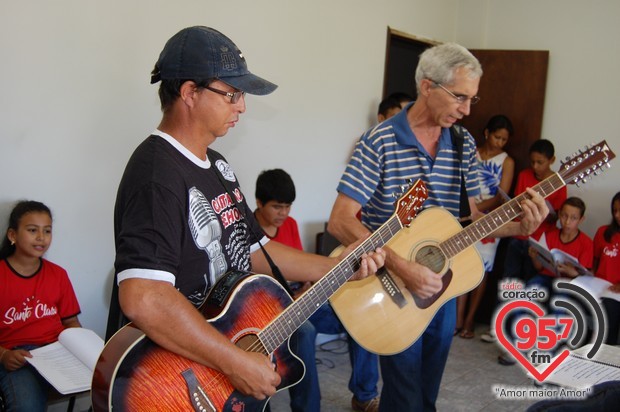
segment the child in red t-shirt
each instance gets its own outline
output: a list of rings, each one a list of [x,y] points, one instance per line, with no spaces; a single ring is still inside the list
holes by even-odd
[[[548,250],[558,249],[576,258],[581,265],[588,269],[592,268],[593,262],[593,243],[591,239],[579,229],[580,224],[585,220],[585,204],[580,198],[574,197],[569,197],[562,205],[558,214],[561,228],[553,228],[545,233],[546,242]],[[535,268],[539,273],[527,282],[528,287],[534,285],[538,285],[547,289],[550,300],[552,293],[552,284],[556,275],[545,268],[537,258],[537,252],[535,248],[529,247],[529,253]],[[578,270],[570,263],[558,264],[558,270],[561,276],[573,278],[579,276]]]
[[[594,238],[594,271],[595,275],[612,283],[611,290],[620,294],[620,191],[613,196],[611,204],[612,219],[610,224],[602,226],[598,229]],[[619,342],[618,335],[620,327],[620,302],[613,299],[603,298],[602,303],[607,314],[608,327],[606,344],[617,345]]]
[[[553,228],[545,234],[547,246],[549,250],[556,248],[561,250],[576,258],[581,265],[588,269],[592,268],[593,258],[593,244],[591,239],[585,234],[579,230],[579,225],[585,220],[585,203],[577,197],[572,197],[565,200],[558,212],[561,229]],[[550,304],[553,293],[552,286],[556,275],[543,268],[537,257],[537,251],[532,247],[528,247],[529,260],[534,268],[538,273],[527,281],[526,289],[545,289],[547,298]],[[579,275],[575,267],[569,264],[560,264],[559,269],[560,275],[573,278]],[[511,365],[516,362],[509,353],[505,352],[498,356],[498,362],[503,365]],[[505,328],[510,335],[513,328],[513,324],[520,314],[515,314],[506,321]],[[550,312],[559,312],[551,307]]]
[[[522,170],[519,174],[513,196],[517,196],[524,192],[527,187],[532,187],[554,174],[551,167],[555,160],[553,144],[549,140],[539,139],[532,144],[529,151],[531,168]],[[504,278],[517,278],[526,280],[537,273],[528,257],[529,246],[527,237],[520,236],[509,239],[504,265]],[[547,218],[531,236],[536,240],[540,239],[541,235],[555,227],[558,211],[567,197],[567,190],[565,186],[546,198],[548,202],[550,211]]]
[[[291,206],[296,196],[295,186],[289,174],[280,168],[261,172],[257,179],[255,194],[257,208],[254,213],[266,236],[273,240],[301,250],[302,246],[296,221],[289,215]],[[291,349],[303,360],[306,367],[306,373],[300,382],[289,389],[291,410],[320,410],[320,390],[318,380],[318,374],[315,364],[315,340],[317,332],[326,334],[341,333],[345,331],[328,302],[319,308],[310,319],[292,336],[290,341]],[[349,337],[348,344],[352,369],[349,387],[353,394],[352,403],[357,404],[369,403],[378,396],[378,357],[364,349]],[[298,283],[292,287],[295,298],[305,291],[312,285]]]
[[[0,311],[3,315],[3,320],[0,324],[0,386],[4,394],[7,410],[28,410],[37,411],[46,409],[47,395],[50,385],[25,359],[31,357],[30,350],[56,341],[59,335],[65,328],[81,326],[77,316],[81,311],[66,270],[42,257],[52,242],[52,219],[50,209],[40,202],[30,201],[21,201],[14,207],[9,219],[9,226],[0,251]]]

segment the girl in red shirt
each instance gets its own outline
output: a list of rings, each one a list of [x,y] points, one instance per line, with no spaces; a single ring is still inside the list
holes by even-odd
[[[30,350],[56,341],[61,331],[67,327],[81,327],[77,317],[81,310],[66,271],[59,266],[42,258],[52,242],[52,219],[50,209],[40,202],[30,201],[21,201],[14,207],[9,219],[9,225],[0,252],[0,387],[3,393],[7,410],[24,411],[42,411],[46,409],[47,395],[50,385],[25,359],[31,357]]]
[[[595,275],[612,283],[611,290],[620,294],[620,192],[617,192],[612,199],[611,206],[612,218],[610,224],[602,226],[598,229],[594,238],[594,271]],[[608,327],[606,344],[617,345],[619,342],[618,335],[620,327],[620,302],[607,298],[603,298],[602,303],[607,314]]]

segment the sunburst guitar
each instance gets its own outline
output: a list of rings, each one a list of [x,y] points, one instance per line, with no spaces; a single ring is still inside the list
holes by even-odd
[[[442,275],[443,288],[430,298],[422,299],[409,291],[399,277],[384,269],[376,275],[357,282],[350,282],[334,293],[330,300],[331,305],[348,332],[362,347],[376,354],[387,355],[399,353],[411,346],[421,335],[442,305],[452,298],[470,291],[478,285],[484,276],[484,265],[474,244],[522,214],[521,202],[528,196],[526,192],[510,200],[465,228],[444,208],[434,207],[423,210],[409,227],[403,229],[386,244],[404,259],[419,263]],[[532,188],[545,198],[567,184],[585,183],[586,179],[602,170],[615,155],[604,140],[563,162],[559,171]],[[342,245],[332,253],[341,251]]]
[[[212,289],[206,301],[199,309],[207,321],[239,347],[247,351],[258,352],[270,356],[282,378],[278,391],[296,384],[304,375],[304,364],[289,350],[289,337],[352,276],[359,266],[362,255],[384,245],[405,226],[410,223],[426,199],[426,187],[419,180],[397,201],[395,214],[374,233],[360,244],[321,279],[294,301],[279,283],[269,276],[237,272],[231,272],[223,276]],[[131,322],[119,330],[105,345],[94,372],[91,391],[92,404],[95,412],[104,411],[219,411],[244,412],[264,410],[269,399],[259,401],[236,391],[224,374],[166,350],[151,340]]]

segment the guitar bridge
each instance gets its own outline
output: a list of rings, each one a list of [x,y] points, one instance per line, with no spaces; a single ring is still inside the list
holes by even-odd
[[[407,303],[406,299],[393,279],[385,267],[381,267],[376,274],[385,292],[389,295],[392,300],[399,308],[403,308]]]
[[[181,373],[188,387],[188,391],[189,399],[195,412],[216,412],[216,409],[200,385],[192,369],[191,368],[181,372]]]

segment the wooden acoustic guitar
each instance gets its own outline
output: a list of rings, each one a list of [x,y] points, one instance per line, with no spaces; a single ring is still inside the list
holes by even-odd
[[[401,279],[385,270],[363,280],[346,284],[330,298],[330,303],[349,334],[365,349],[380,355],[389,355],[399,353],[411,346],[422,334],[440,307],[450,299],[470,291],[478,285],[484,276],[483,262],[474,244],[522,214],[521,203],[529,195],[522,193],[465,228],[446,209],[434,207],[423,210],[410,226],[400,231],[387,245],[401,257],[424,265],[443,276],[443,286],[441,291],[429,298],[423,299],[408,291]],[[545,198],[567,184],[580,184],[590,176],[599,172],[615,155],[603,141],[563,163],[559,171],[535,186],[534,190]]]
[[[199,309],[207,321],[239,347],[247,351],[258,352],[270,356],[282,378],[278,391],[293,385],[303,378],[305,369],[302,361],[289,350],[289,336],[344,284],[358,268],[362,255],[384,245],[404,226],[410,224],[426,198],[426,186],[419,180],[398,200],[395,214],[374,233],[351,252],[321,279],[294,301],[279,283],[270,276],[236,272],[231,272],[223,276],[212,289],[205,302]],[[130,323],[122,328],[107,342],[97,363],[93,377],[91,395],[93,408],[95,412],[112,410],[125,411],[263,411],[268,399],[260,401],[237,391],[222,373],[164,349],[151,340],[134,324]]]

